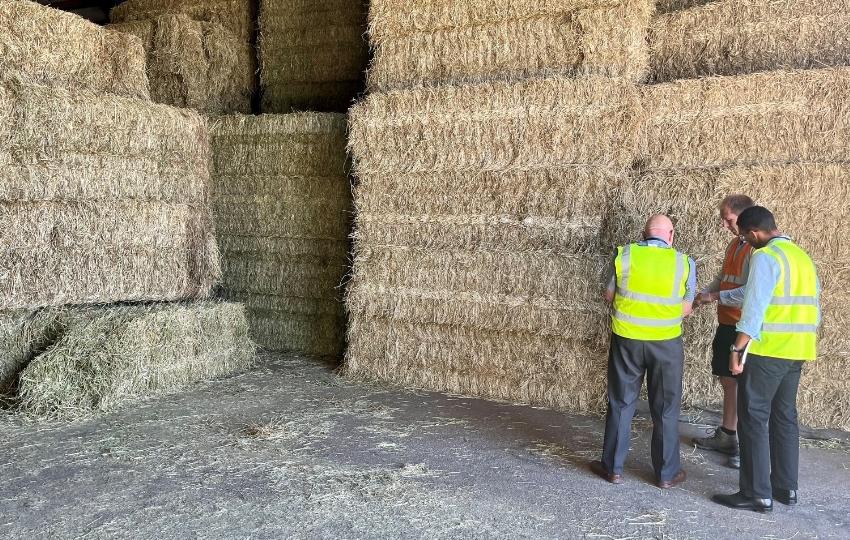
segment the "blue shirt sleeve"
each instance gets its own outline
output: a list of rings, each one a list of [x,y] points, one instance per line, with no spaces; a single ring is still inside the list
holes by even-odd
[[[755,252],[751,257],[749,273],[745,290],[742,311],[742,316],[736,327],[737,331],[745,333],[754,339],[759,339],[766,312],[772,298],[774,289],[780,278],[781,270],[777,261],[766,253]]]
[[[686,285],[686,291],[684,301],[688,302],[692,302],[695,298],[697,291],[696,265],[694,260],[688,256],[689,268],[689,273]]]
[[[738,308],[742,307],[745,295],[745,287],[744,286],[719,292],[719,302],[721,305]]]

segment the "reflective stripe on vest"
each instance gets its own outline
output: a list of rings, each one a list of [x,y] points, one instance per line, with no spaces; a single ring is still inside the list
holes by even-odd
[[[723,265],[720,286],[721,291],[731,290],[746,285],[748,275],[749,259],[752,247],[746,243],[742,243],[737,239],[732,241],[726,250]],[[741,312],[740,308],[718,304],[717,309],[718,323],[733,326],[741,319]]]
[[[789,241],[774,242],[756,252],[775,258],[780,266],[780,277],[775,287],[772,298],[766,312],[759,339],[752,342],[750,346],[750,352],[763,356],[793,360],[814,360],[816,356],[816,335],[820,313],[816,270],[809,256],[797,245]]]
[[[612,331],[618,336],[649,341],[672,339],[681,335],[682,306],[690,264],[686,256],[670,248],[630,244],[619,248],[615,262],[616,280],[617,285],[612,318]]]

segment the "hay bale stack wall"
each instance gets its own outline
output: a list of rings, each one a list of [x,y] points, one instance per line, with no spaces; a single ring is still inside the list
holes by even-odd
[[[110,25],[110,29],[140,37],[147,53],[147,69],[152,99],[159,103],[195,109],[207,114],[218,114],[239,112],[248,113],[251,109],[251,98],[254,76],[251,50],[233,34],[219,24],[195,21],[184,15],[163,15],[153,19]]]
[[[364,34],[366,30],[366,2],[361,0],[261,0],[259,46],[261,68],[262,110],[267,113],[284,113],[309,110],[344,113],[362,90],[365,70],[368,62],[368,49]]]
[[[20,344],[19,357],[26,358],[26,366],[16,377],[11,387],[13,393],[4,397],[15,405],[18,411],[38,417],[73,419],[111,410],[148,396],[177,390],[193,382],[223,376],[249,367],[254,361],[254,346],[250,340],[243,306],[232,303],[204,301],[191,303],[154,304],[145,306],[128,306],[48,309],[19,315],[16,330],[8,333]]]
[[[351,203],[349,180],[346,173],[345,116],[338,114],[304,113],[291,115],[227,116],[215,118],[211,127],[214,162],[214,205],[218,239],[222,250],[223,288],[226,298],[246,303],[252,335],[259,345],[271,349],[295,351],[315,355],[340,355],[344,341],[344,313],[339,288],[347,267]]]
[[[717,275],[725,247],[732,238],[717,221],[717,206],[724,196],[736,192],[750,193],[761,204],[775,210],[780,226],[811,254],[819,268],[823,289],[824,324],[821,330],[819,361],[806,367],[799,396],[800,420],[808,426],[850,429],[850,358],[847,353],[847,322],[841,307],[850,295],[843,258],[850,231],[844,224],[850,217],[846,204],[850,174],[846,159],[850,146],[850,117],[845,106],[850,95],[850,68],[768,72],[742,76],[680,81],[646,87],[642,95],[647,116],[646,138],[641,167],[621,191],[620,207],[612,224],[615,241],[623,242],[637,231],[644,216],[657,212],[670,213],[678,223],[677,246],[697,259],[703,285]],[[710,374],[711,339],[715,321],[712,309],[702,309],[686,323],[686,402],[697,406],[718,403],[721,395]]]
[[[147,100],[149,96],[148,82],[145,70],[145,53],[139,40],[135,37],[106,30],[77,16],[40,5],[30,0],[3,0],[0,16],[0,75],[13,76],[29,83],[97,93],[108,93],[126,97]]]
[[[350,318],[347,370],[351,375],[425,388],[583,410],[596,410],[603,404],[607,310],[599,295],[603,270],[611,254],[604,226],[615,191],[636,154],[641,115],[637,89],[629,82],[600,78],[581,80],[550,78],[511,83],[488,83],[394,91],[369,96],[351,112],[350,148],[355,161],[355,262],[346,300]]]
[[[7,81],[0,82],[0,223],[0,273],[4,278],[0,294],[0,310],[56,305],[138,300],[172,300],[206,296],[219,277],[218,255],[209,210],[209,146],[206,122],[194,112],[124,98]]]
[[[557,74],[572,76],[593,75],[625,78],[634,81],[643,81],[648,73],[647,27],[654,8],[653,0],[623,0],[608,2],[585,0],[559,0],[543,3],[533,0],[506,0],[496,3],[483,0],[456,2],[449,0],[373,0],[370,5],[369,32],[375,54],[367,76],[371,92],[412,86],[525,78]]]
[[[817,68],[850,64],[850,2],[842,0],[722,0],[684,10],[663,14],[653,18],[650,33],[652,79],[658,82],[709,75],[729,75],[776,69]]]

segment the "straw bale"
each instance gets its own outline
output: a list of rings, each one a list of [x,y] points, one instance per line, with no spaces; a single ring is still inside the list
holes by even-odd
[[[249,340],[244,308],[236,303],[206,302],[107,307],[75,308],[58,313],[65,327],[50,347],[35,357],[21,373],[16,400],[21,411],[39,417],[78,418],[113,409],[151,395],[176,391],[193,382],[224,376],[249,367],[254,361],[254,344]]]
[[[145,71],[145,54],[141,44],[137,38],[106,30],[80,17],[27,0],[3,0],[0,12],[0,72],[7,76],[14,76],[29,83],[100,93],[108,93],[138,99],[149,100],[148,80]]]
[[[368,60],[368,48],[364,35],[366,27],[366,3],[357,0],[325,2],[308,2],[288,0],[262,0],[261,5],[260,28],[258,45],[261,65],[261,83],[263,90],[262,110],[266,112],[286,113],[296,110],[315,110],[344,112],[362,90],[364,74]]]
[[[850,64],[850,2],[843,0],[722,0],[691,9],[671,13],[654,18],[650,30],[651,68],[653,81],[661,81],[710,75],[729,75],[776,69],[806,69]]]
[[[515,83],[493,83],[412,89],[371,95],[351,110],[349,147],[355,159],[356,172],[359,177],[380,172],[406,173],[459,171],[523,171],[584,165],[623,170],[632,164],[638,144],[643,113],[635,86],[624,81],[593,77],[577,80],[558,78],[528,80]]]
[[[163,15],[154,19],[109,25],[111,29],[137,36],[142,40],[147,54],[148,75],[151,88],[151,96],[154,101],[175,106],[193,108],[208,114],[217,114],[231,112],[250,112],[253,81],[253,64],[250,44],[241,41],[218,24],[194,21],[185,15]]]
[[[532,332],[506,332],[499,330],[419,323],[411,324],[394,320],[354,318],[351,322],[346,369],[347,375],[358,378],[377,379],[401,385],[427,389],[439,389],[453,393],[522,402],[537,405],[585,412],[602,410],[605,402],[605,376],[606,356],[604,346],[557,336],[542,335]]]
[[[212,125],[215,212],[223,259],[223,293],[226,297],[246,303],[252,335],[260,345],[268,348],[290,350],[316,355],[339,355],[344,341],[344,319],[339,286],[347,270],[351,199],[345,152],[345,119],[342,115],[309,113],[292,115],[226,116],[216,118]]]
[[[116,23],[152,19],[162,15],[184,14],[197,21],[216,23],[222,26],[245,43],[250,43],[254,32],[256,11],[253,0],[127,0],[111,10],[110,14],[111,22]]]
[[[645,80],[648,73],[647,29],[654,7],[652,0],[625,0],[610,2],[564,0],[540,3],[523,0],[509,0],[498,5],[473,2],[450,3],[444,0],[415,1],[372,0],[370,16],[370,31],[375,50],[368,77],[370,91],[425,85],[523,78],[555,74],[578,76],[595,75],[624,78],[637,82]]]
[[[95,303],[128,300],[165,300],[205,296],[219,276],[218,257],[208,204],[209,176],[209,148],[205,122],[195,113],[109,95],[100,96],[4,80],[0,88],[0,116],[5,116],[0,135],[0,209],[3,221],[0,273],[8,277],[0,291],[0,309],[29,308],[67,303]]]
[[[845,160],[850,148],[850,68],[827,68],[815,70],[774,71],[741,76],[732,76],[680,81],[643,87],[643,97],[647,120],[646,146],[643,151],[644,169],[718,167],[810,161],[827,162]]]
[[[51,310],[15,310],[0,313],[0,399],[13,393],[17,385],[17,379],[20,371],[31,359],[36,352],[44,349],[53,338],[59,322]]]
[[[365,245],[401,245],[448,249],[458,246],[485,249],[504,249],[507,245],[513,251],[544,249],[572,252],[591,251],[608,242],[601,236],[606,229],[604,222],[617,185],[621,183],[622,173],[591,167],[474,173],[453,172],[437,173],[407,173],[400,175],[362,174],[354,190],[357,206],[355,239]]]

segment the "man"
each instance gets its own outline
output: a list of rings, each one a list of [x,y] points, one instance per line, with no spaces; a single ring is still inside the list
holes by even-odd
[[[807,253],[778,231],[773,214],[759,205],[743,211],[738,218],[739,230],[754,248],[741,317],[737,325],[737,336],[729,356],[730,371],[738,377],[738,407],[741,462],[738,493],[730,495],[716,495],[711,498],[716,502],[732,508],[768,512],[772,510],[773,498],[786,505],[797,503],[799,448],[799,430],[797,418],[796,397],[803,363],[816,359],[816,331],[820,321],[820,285],[814,264]]]
[[[671,488],[685,482],[686,476],[680,462],[678,425],[681,401],[684,354],[681,333],[681,320],[690,313],[696,285],[695,264],[690,258],[672,249],[674,234],[673,224],[667,216],[657,215],[649,218],[644,231],[644,241],[617,248],[609,284],[605,294],[606,300],[613,303],[612,332],[608,363],[608,407],[602,458],[589,464],[593,473],[615,484],[621,483],[625,461],[629,451],[631,425],[644,375],[646,373],[650,409],[653,425],[651,456],[658,487]]]
[[[736,194],[728,196],[719,205],[720,214],[724,227],[735,236],[726,249],[721,272],[711,284],[697,296],[696,305],[718,302],[717,311],[718,325],[712,345],[712,372],[720,381],[723,394],[723,417],[721,425],[711,431],[709,436],[692,440],[694,445],[699,448],[719,451],[730,456],[728,463],[730,467],[738,468],[740,464],[739,450],[737,434],[737,384],[729,369],[728,361],[729,349],[734,342],[736,335],[735,326],[740,319],[745,286],[749,268],[751,246],[741,238],[737,225],[737,218],[740,213],[754,205],[752,199],[745,195]]]

